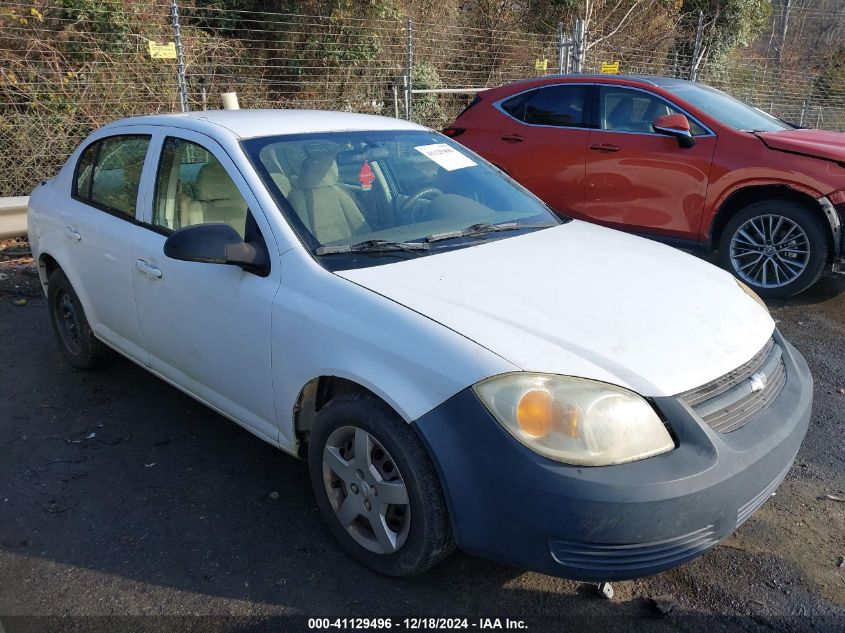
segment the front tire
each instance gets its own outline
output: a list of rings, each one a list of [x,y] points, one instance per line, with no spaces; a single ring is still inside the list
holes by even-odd
[[[445,500],[436,471],[423,445],[410,426],[382,401],[369,394],[354,393],[339,396],[324,406],[317,415],[309,440],[308,457],[310,478],[317,503],[332,533],[351,556],[374,571],[390,576],[408,576],[422,573],[448,555],[454,547]]]
[[[80,301],[65,273],[60,269],[55,269],[48,278],[48,299],[49,313],[52,326],[63,352],[72,365],[81,369],[90,369],[102,366],[112,358],[112,352],[107,346],[94,337]]]
[[[827,232],[820,219],[807,207],[791,200],[764,200],[749,205],[732,217],[725,227],[719,242],[720,264],[760,295],[767,298],[782,298],[795,295],[809,288],[819,279],[828,260],[829,248]]]

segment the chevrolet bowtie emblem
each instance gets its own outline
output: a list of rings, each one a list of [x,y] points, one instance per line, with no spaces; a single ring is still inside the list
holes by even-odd
[[[750,381],[751,391],[754,393],[764,390],[767,384],[767,376],[763,373],[756,373],[751,376]]]

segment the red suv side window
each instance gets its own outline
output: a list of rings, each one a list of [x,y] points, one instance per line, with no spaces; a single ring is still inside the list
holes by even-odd
[[[518,95],[502,103],[502,109],[515,118],[523,122],[536,125],[545,125],[559,127],[588,127],[587,111],[588,95],[589,86],[577,85],[557,85],[541,88]]]

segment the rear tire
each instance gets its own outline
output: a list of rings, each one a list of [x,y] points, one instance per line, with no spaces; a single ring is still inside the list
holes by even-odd
[[[822,275],[829,256],[828,236],[825,225],[809,208],[795,201],[770,199],[757,202],[747,206],[729,220],[722,233],[719,243],[719,259],[721,265],[762,297],[771,298],[782,298],[795,295],[811,287]]]
[[[426,450],[412,428],[381,400],[369,394],[352,393],[335,397],[319,411],[309,438],[308,459],[310,476],[317,503],[332,533],[349,555],[370,569],[389,576],[409,576],[422,573],[447,556],[454,548],[452,532],[444,497],[435,468]]]
[[[72,365],[81,369],[91,369],[105,365],[113,356],[111,349],[94,337],[80,301],[71,284],[62,269],[55,269],[48,278],[48,304],[51,323],[57,339],[63,352]]]

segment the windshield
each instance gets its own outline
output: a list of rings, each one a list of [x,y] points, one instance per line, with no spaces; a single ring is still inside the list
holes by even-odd
[[[788,124],[721,91],[711,87],[698,84],[687,83],[683,85],[672,88],[673,93],[706,113],[713,118],[726,125],[735,129],[745,131],[757,131],[768,132],[792,129]]]
[[[425,256],[491,239],[502,239],[562,222],[541,201],[465,148],[439,134],[426,131],[361,131],[262,137],[243,142],[244,147],[269,189],[276,195],[283,213],[306,245],[328,268],[368,266],[403,258]],[[407,248],[407,242],[429,243],[427,237],[459,232],[455,239],[439,241],[430,248]],[[504,224],[508,230],[465,230],[469,227]],[[345,254],[348,261],[341,264],[324,261]]]

